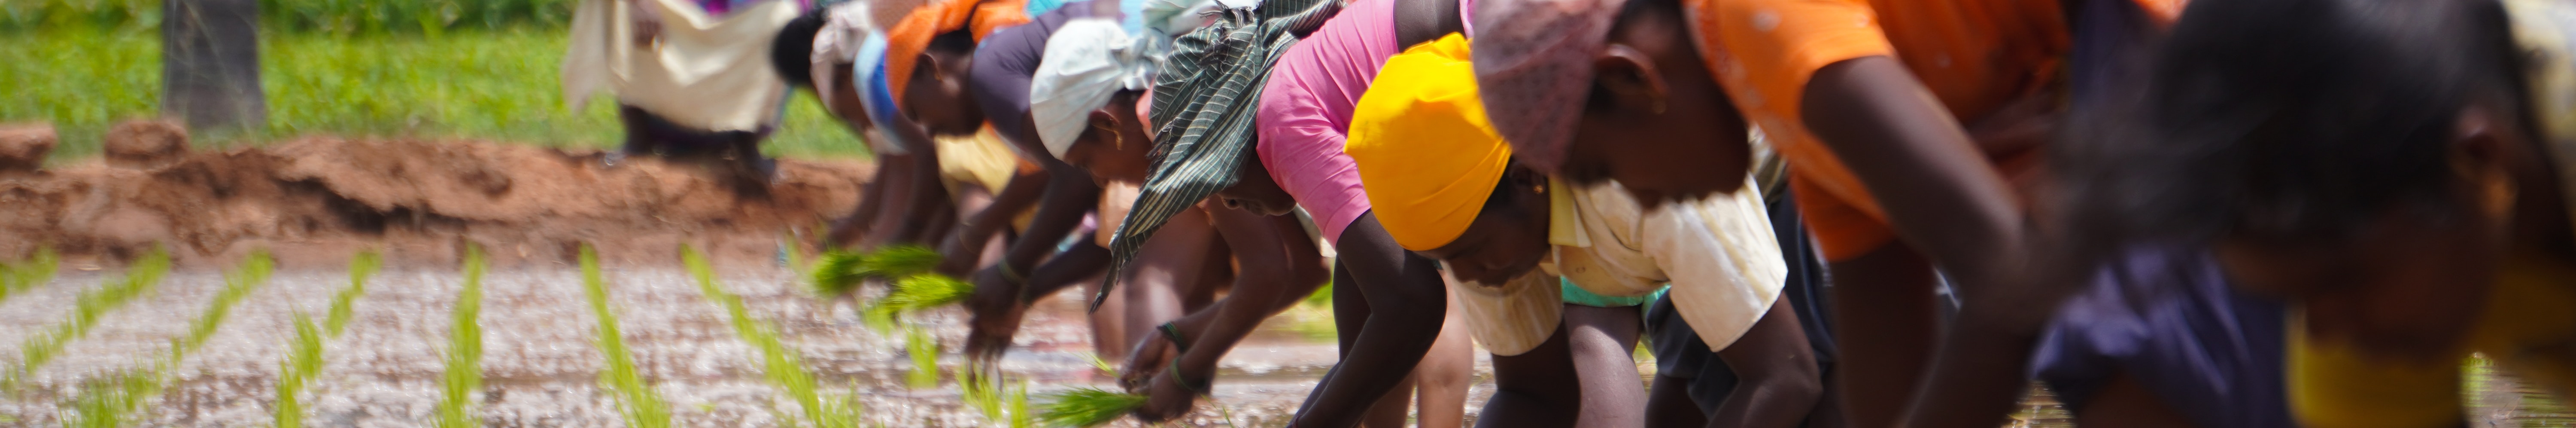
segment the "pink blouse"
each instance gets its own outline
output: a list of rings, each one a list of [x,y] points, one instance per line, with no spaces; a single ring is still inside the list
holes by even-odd
[[[1355,106],[1386,60],[1400,52],[1394,17],[1394,0],[1356,0],[1307,38],[1297,44],[1276,63],[1262,94],[1256,124],[1259,141],[1255,150],[1274,180],[1311,214],[1326,240],[1337,245],[1339,236],[1349,224],[1371,208],[1352,160],[1342,149]]]

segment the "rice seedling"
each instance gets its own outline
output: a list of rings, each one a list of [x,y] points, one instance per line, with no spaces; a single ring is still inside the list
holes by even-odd
[[[350,266],[350,285],[334,293],[323,327],[317,327],[311,318],[299,309],[292,314],[297,334],[287,359],[281,363],[276,400],[272,409],[276,426],[282,428],[301,427],[302,409],[301,393],[312,378],[321,372],[324,339],[339,337],[353,312],[353,301],[365,293],[365,281],[380,267],[381,259],[375,251],[362,251],[353,257]]]
[[[480,422],[471,409],[472,392],[481,390],[482,376],[480,370],[482,345],[479,315],[482,297],[481,280],[485,270],[485,264],[480,247],[468,245],[464,261],[465,279],[452,315],[453,320],[442,385],[443,397],[437,408],[436,426],[443,428],[462,428],[479,426]]]
[[[335,293],[331,301],[324,325],[329,336],[335,338],[340,335],[353,313],[353,302],[366,293],[366,280],[374,274],[381,266],[381,257],[377,252],[370,250],[360,252],[352,258],[349,269],[350,273],[350,285]]]
[[[919,389],[935,387],[939,380],[937,363],[940,347],[936,339],[925,330],[916,326],[907,329],[906,341],[907,355],[914,365],[907,375],[910,388]]]
[[[601,381],[622,396],[621,405],[628,427],[665,428],[671,426],[671,416],[666,402],[645,382],[633,363],[631,355],[625,345],[617,322],[609,304],[597,257],[591,246],[585,244],[580,247],[579,256],[586,295],[598,322],[599,347],[606,357],[609,370],[601,374]]]
[[[228,316],[230,309],[267,281],[273,270],[274,260],[265,252],[252,253],[241,267],[226,275],[226,287],[219,292],[206,311],[194,320],[188,333],[181,339],[175,341],[169,359],[165,364],[174,367],[187,354],[204,345]]]
[[[57,254],[49,247],[41,247],[26,260],[16,263],[0,263],[0,301],[5,301],[16,292],[44,285],[53,277],[59,262]]]
[[[157,370],[139,369],[109,374],[104,377],[84,381],[82,388],[61,415],[67,426],[87,428],[110,428],[127,426],[140,411],[148,398],[159,395],[161,384],[161,375]]]
[[[1107,424],[1143,406],[1147,398],[1142,395],[1117,392],[1094,388],[1083,387],[1045,395],[1052,400],[1036,415],[1036,422],[1045,426],[1066,428],[1091,427]]]
[[[770,326],[750,316],[740,297],[722,290],[715,280],[712,266],[704,256],[692,248],[683,245],[681,252],[684,265],[698,281],[702,296],[724,308],[737,335],[761,353],[763,374],[772,385],[782,390],[802,407],[806,419],[821,428],[856,428],[861,407],[855,394],[827,402],[818,391],[813,375],[803,368],[799,354],[784,343]]]
[[[964,366],[960,366],[956,373],[961,391],[961,401],[966,407],[976,410],[994,425],[1005,425],[1017,428],[1025,428],[1031,426],[1032,415],[1028,404],[1028,384],[1025,380],[1005,389],[995,380],[1003,376],[978,373]]]
[[[1034,426],[1034,418],[1030,411],[1029,400],[1029,384],[1024,381],[1013,388],[1008,397],[1011,413],[1009,427],[1014,428],[1029,428]]]
[[[293,428],[302,426],[303,408],[300,395],[310,379],[320,373],[322,366],[322,335],[310,317],[300,310],[293,313],[293,320],[296,330],[296,337],[286,361],[282,362],[276,391],[275,404],[272,408],[275,426],[279,428]]]
[[[65,419],[77,426],[122,427],[145,408],[149,397],[158,396],[168,381],[167,373],[177,368],[187,355],[202,346],[227,317],[229,310],[265,282],[273,269],[273,262],[265,252],[255,252],[238,268],[226,274],[226,284],[206,310],[191,322],[192,329],[181,338],[175,338],[165,356],[148,365],[119,372],[106,378],[85,383],[83,393],[72,400]]]
[[[24,377],[57,357],[67,343],[85,335],[96,325],[100,317],[152,291],[169,268],[168,254],[157,246],[132,264],[123,278],[104,284],[101,288],[81,293],[77,298],[72,316],[49,330],[31,337],[21,348],[22,357],[18,366],[8,372],[0,382],[14,390]]]

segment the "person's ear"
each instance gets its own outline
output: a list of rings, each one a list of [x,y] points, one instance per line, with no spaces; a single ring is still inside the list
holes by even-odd
[[[1596,83],[1614,102],[1618,108],[1629,111],[1661,114],[1666,111],[1670,97],[1669,86],[1661,77],[1654,62],[1648,55],[1624,44],[1614,43],[1609,45],[1596,57],[1594,65]]]
[[[2497,120],[2493,113],[2481,107],[2473,106],[2463,109],[2455,124],[2453,143],[2448,150],[2454,172],[2461,182],[2468,184],[2482,215],[2488,218],[2502,220],[2509,216],[2517,200],[2518,187],[2511,172],[2510,140],[2503,133],[2513,131]]]
[[[1083,134],[1083,138],[1089,141],[1110,144],[1112,149],[1125,150],[1123,146],[1125,142],[1120,134],[1119,119],[1113,114],[1100,110],[1094,110],[1089,113],[1087,121],[1088,125]]]

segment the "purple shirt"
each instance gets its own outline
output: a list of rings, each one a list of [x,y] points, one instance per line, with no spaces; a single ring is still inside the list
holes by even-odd
[[[1279,58],[1263,91],[1256,120],[1258,137],[1257,154],[1275,181],[1311,214],[1326,240],[1336,244],[1343,230],[1370,207],[1353,161],[1342,149],[1356,103],[1387,60],[1400,52],[1392,0],[1357,0]]]

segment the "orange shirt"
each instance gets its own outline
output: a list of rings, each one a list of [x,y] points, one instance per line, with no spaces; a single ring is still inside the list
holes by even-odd
[[[1798,110],[1808,78],[1819,68],[1848,59],[1882,55],[1897,58],[1961,121],[1975,120],[2023,96],[2054,84],[2070,41],[2058,0],[1683,0],[1704,59],[1750,123],[1761,129],[1793,167],[1792,186],[1829,260],[1847,260],[1893,240],[1883,212],[1850,170],[1807,131]],[[2168,4],[2171,0],[2141,0]]]

